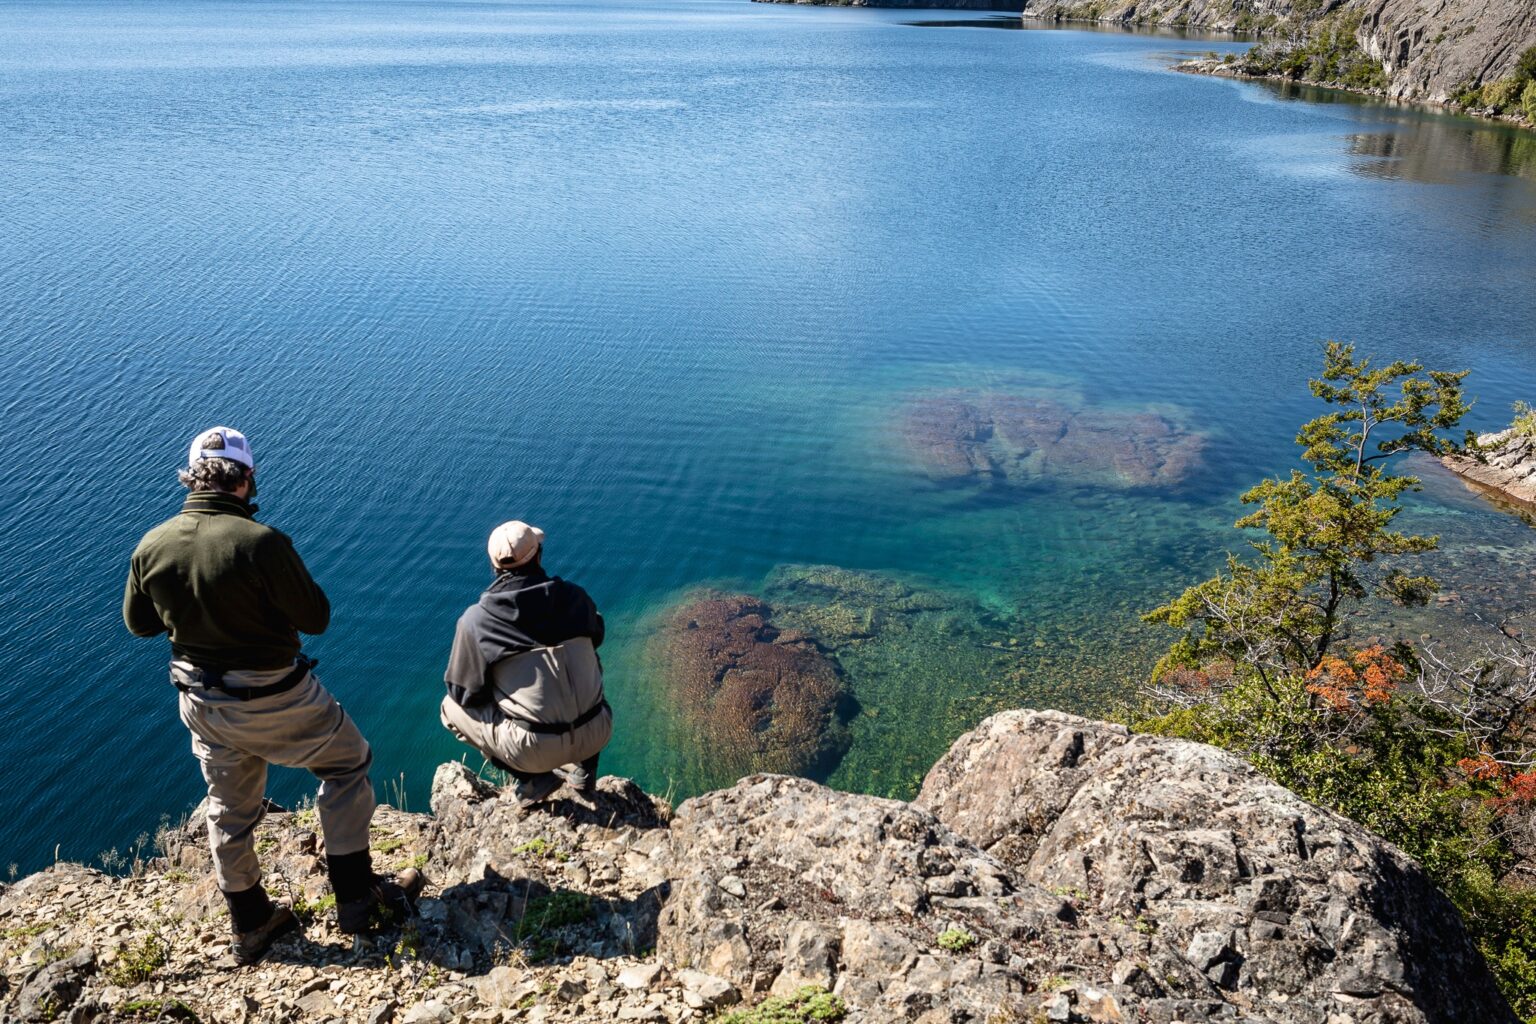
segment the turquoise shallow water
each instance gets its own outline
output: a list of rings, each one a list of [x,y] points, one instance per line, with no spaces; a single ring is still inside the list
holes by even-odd
[[[664,603],[704,582],[760,590],[783,565],[842,565],[941,590],[971,625],[931,643],[928,620],[862,664],[866,716],[834,783],[900,793],[934,750],[992,706],[1033,701],[1089,708],[1134,684],[1159,641],[1135,615],[1213,565],[1244,485],[1285,465],[1321,337],[1344,337],[1380,353],[1473,370],[1477,426],[1495,426],[1536,381],[1536,155],[1529,137],[1451,117],[1168,73],[1177,52],[1234,45],[1119,33],[912,26],[913,12],[797,8],[723,0],[586,3],[0,3],[0,539],[0,801],[0,859],[28,867],[128,843],[196,800],[201,786],[163,674],[164,643],[132,641],[117,618],[127,552],[179,500],[173,472],[191,434],[216,421],[247,430],[261,464],[263,518],[291,533],[337,607],[333,629],[309,648],[376,746],[379,784],[401,777],[411,806],[423,807],[433,764],[460,754],[433,711],[454,617],[484,581],[482,538],[495,522],[518,515],[549,530],[548,564],[591,589],[612,622],[608,669],[622,731],[605,766],[660,790],[700,785],[686,731],[657,727],[667,703],[642,654]],[[1149,495],[1062,487],[940,488],[916,471],[894,425],[913,397],[951,389],[1049,389],[1101,408],[1165,407],[1209,437],[1204,468],[1177,491]],[[1444,536],[1468,601],[1529,605],[1536,533],[1440,484],[1415,512]],[[294,800],[306,780],[281,773],[273,794]],[[972,656],[976,636],[1025,650]]]

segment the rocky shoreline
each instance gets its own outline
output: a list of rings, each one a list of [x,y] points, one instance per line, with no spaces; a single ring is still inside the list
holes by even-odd
[[[1536,438],[1520,435],[1511,429],[1480,436],[1477,444],[1487,450],[1486,461],[1462,457],[1448,457],[1441,460],[1443,465],[1460,477],[1492,492],[1498,497],[1515,504],[1521,511],[1536,512]]]
[[[960,1024],[1006,1021],[1227,1021],[1311,1024],[1513,1024],[1514,1020],[1450,904],[1409,857],[1352,822],[1308,804],[1222,751],[1055,712],[1011,711],[996,715],[953,744],[911,803],[840,792],[791,776],[755,775],[672,808],[623,779],[603,778],[596,798],[523,811],[460,763],[442,765],[434,779],[431,816],[381,809],[373,843],[382,866],[419,865],[433,880],[415,918],[399,932],[351,944],[332,927],[313,812],[271,813],[258,830],[270,888],[293,897],[309,926],[255,966],[237,970],[221,959],[226,925],[197,818],[163,837],[164,855],[127,878],[62,863],[0,891],[0,1021],[402,1021],[730,1021],[738,1008],[776,998],[782,1016],[756,1011],[735,1021],[818,1020]]]

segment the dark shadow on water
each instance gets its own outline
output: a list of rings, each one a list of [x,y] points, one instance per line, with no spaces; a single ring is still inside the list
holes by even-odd
[[[1536,181],[1536,133],[1493,122],[1413,104],[1393,103],[1377,98],[1339,90],[1287,82],[1261,82],[1262,86],[1281,99],[1323,105],[1338,105],[1359,108],[1364,119],[1378,121],[1383,130],[1358,132],[1348,136],[1350,154],[1362,158],[1353,170],[1364,177],[1435,184],[1455,183],[1470,174],[1513,176]]]
[[[956,28],[993,28],[1015,30],[1025,28],[1022,19],[1017,16],[996,15],[986,18],[951,20],[924,20],[901,22],[902,25],[914,27]]]

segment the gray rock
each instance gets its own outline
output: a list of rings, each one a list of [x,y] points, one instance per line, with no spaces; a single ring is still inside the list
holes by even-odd
[[[94,953],[88,949],[44,965],[32,973],[19,992],[15,1010],[22,1021],[52,1021],[62,1016],[79,1000],[89,975],[95,972],[96,962]]]
[[[402,1024],[449,1024],[454,1018],[453,1012],[447,1004],[439,1000],[433,999],[427,999],[410,1008],[402,1019]]]
[[[630,967],[620,972],[617,978],[618,984],[625,989],[633,991],[647,991],[655,985],[662,972],[662,965],[657,962],[651,962]]]
[[[1285,1000],[1276,1020],[1323,1024],[1336,1014],[1398,1022],[1509,1022],[1514,1019],[1451,905],[1413,860],[1357,824],[1307,803],[1229,754],[1204,745],[1130,733],[1121,727],[1054,712],[1017,711],[994,716],[956,743],[926,777],[918,801],[959,833],[1016,864],[1023,883],[1095,894],[1090,912],[1141,922],[1152,935],[1151,973],[1183,972],[1177,992],[1235,990],[1244,1004]],[[1177,963],[1160,961],[1155,947],[1167,942],[1177,950]]]
[[[366,1020],[367,1024],[392,1024],[397,1010],[397,1004],[391,1000],[373,1005],[367,1015]]]
[[[713,1009],[736,1003],[740,1000],[740,995],[735,986],[725,979],[699,971],[691,970],[679,971],[678,980],[684,991],[685,1003],[696,1009]]]

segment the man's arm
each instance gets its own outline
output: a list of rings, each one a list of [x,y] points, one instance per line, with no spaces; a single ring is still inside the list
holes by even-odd
[[[149,637],[168,631],[149,595],[142,588],[138,563],[136,559],[130,565],[123,603],[123,620],[129,631],[136,636]]]
[[[299,632],[313,635],[323,633],[329,624],[330,606],[327,597],[312,577],[287,536],[273,530],[259,549],[260,566],[270,599]]]
[[[445,687],[451,699],[462,707],[473,707],[487,703],[491,697],[491,691],[483,684],[486,667],[468,623],[462,616],[456,626],[455,635],[444,677]]]

